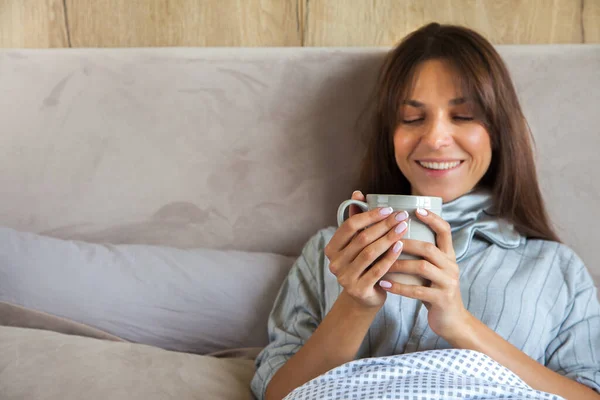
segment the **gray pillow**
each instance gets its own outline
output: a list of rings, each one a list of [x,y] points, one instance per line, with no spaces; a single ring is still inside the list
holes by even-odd
[[[267,319],[280,286],[294,260],[280,255],[264,253],[202,249],[185,250],[159,246],[95,244],[77,241],[68,241],[0,227],[0,301],[34,309],[86,324],[129,341],[151,345],[173,350],[205,354],[232,348],[265,346],[268,341]]]

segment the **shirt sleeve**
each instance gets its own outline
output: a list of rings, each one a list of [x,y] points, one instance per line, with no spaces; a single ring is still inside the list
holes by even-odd
[[[569,298],[562,323],[555,338],[551,340],[546,350],[546,366],[556,372],[587,386],[600,393],[600,305],[597,290],[589,273],[581,261],[575,256],[576,262],[569,265],[565,275]]]
[[[304,344],[316,329],[322,318],[323,293],[321,287],[324,256],[325,239],[321,232],[311,238],[304,247],[300,256],[292,267],[281,287],[269,317],[268,324],[269,343],[258,356],[255,363],[256,371],[251,383],[251,388],[255,397],[260,400],[264,399],[267,386],[274,375]]]

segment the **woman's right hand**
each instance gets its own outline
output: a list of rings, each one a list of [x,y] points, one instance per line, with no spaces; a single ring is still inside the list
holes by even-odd
[[[324,249],[326,255],[330,262],[329,269],[334,274],[346,293],[360,305],[366,308],[380,308],[386,300],[387,292],[380,287],[378,283],[394,264],[401,252],[402,244],[399,240],[405,233],[408,215],[405,211],[399,212],[392,212],[391,208],[378,208],[365,212],[357,211],[358,207],[350,206],[350,217],[339,227],[330,241]],[[352,194],[352,199],[365,201],[364,195],[357,191]]]

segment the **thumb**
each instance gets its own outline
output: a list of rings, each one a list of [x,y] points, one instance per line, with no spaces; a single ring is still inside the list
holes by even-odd
[[[361,191],[357,190],[352,193],[351,199],[355,200],[364,201],[365,201],[365,197],[363,193]],[[359,207],[355,205],[351,205],[349,209],[349,216],[351,216],[362,212],[362,211]]]

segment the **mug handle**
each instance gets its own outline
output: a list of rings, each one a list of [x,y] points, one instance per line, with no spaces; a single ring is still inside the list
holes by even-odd
[[[347,207],[353,204],[356,205],[364,211],[368,211],[369,207],[367,203],[357,200],[352,199],[344,201],[340,204],[337,214],[337,219],[338,227],[341,226],[345,219],[344,218],[344,214],[346,210]]]

